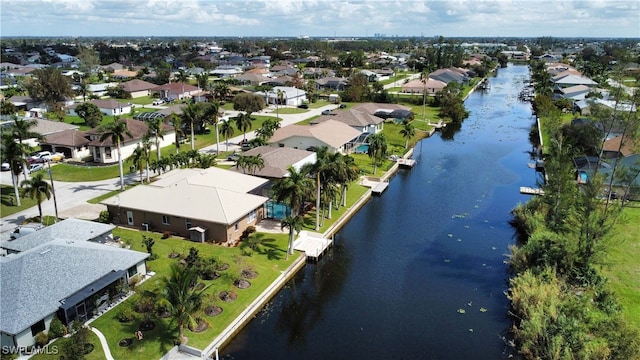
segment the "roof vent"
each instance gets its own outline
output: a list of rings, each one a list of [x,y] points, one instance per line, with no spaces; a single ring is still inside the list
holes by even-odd
[[[43,255],[51,251],[51,248],[47,248],[49,249],[46,249],[39,253],[41,255]]]

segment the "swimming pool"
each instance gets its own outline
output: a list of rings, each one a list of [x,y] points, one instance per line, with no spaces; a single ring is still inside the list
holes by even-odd
[[[265,205],[265,217],[267,218],[276,219],[280,220],[285,218],[290,212],[289,208],[286,204],[282,203],[275,202],[270,199]]]
[[[356,153],[367,153],[369,148],[369,145],[367,144],[360,144],[355,150]]]

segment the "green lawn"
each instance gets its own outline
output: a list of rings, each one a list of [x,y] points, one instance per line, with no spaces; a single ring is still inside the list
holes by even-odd
[[[616,226],[611,236],[613,240],[609,248],[606,259],[606,264],[603,269],[604,273],[609,280],[609,284],[618,297],[618,299],[622,306],[625,316],[629,322],[633,324],[636,328],[640,329],[640,264],[638,260],[640,257],[640,240],[637,235],[640,222],[640,205],[635,203],[630,203],[635,207],[627,207],[624,211],[622,220]]]
[[[279,107],[277,111],[275,110],[271,113],[286,114],[296,114],[305,113],[309,111],[310,110],[293,107]]]
[[[65,163],[61,163],[54,166],[51,169],[54,180],[59,181],[71,182],[94,181],[110,179],[120,177],[118,164],[97,166],[91,165],[77,165]],[[130,162],[124,161],[123,168],[126,175],[129,171]]]
[[[57,360],[61,359],[63,344],[71,340],[67,338],[58,338],[55,342],[51,343],[48,347],[50,354],[39,354],[32,357],[30,359],[39,360]],[[83,358],[86,360],[102,360],[106,359],[103,348],[96,334],[89,332],[88,342],[94,345],[94,350]]]
[[[332,210],[332,219],[325,218],[324,225],[321,221],[321,226],[319,230],[320,233],[324,233],[332,225],[363,195],[370,189],[354,182],[347,188],[347,207],[340,206],[336,211],[335,204]],[[304,222],[303,229],[313,231],[315,231],[315,221],[316,215],[315,208],[304,215]],[[378,173],[382,175],[382,172]]]
[[[0,188],[0,213],[2,217],[10,215],[32,207],[38,204],[36,201],[30,198],[25,198],[24,196],[20,196],[21,202],[21,206],[17,206],[17,201],[16,203],[14,188],[12,185],[8,185],[2,184]],[[22,175],[19,181],[23,181]],[[14,205],[12,207],[12,200]]]
[[[216,317],[203,316],[210,324],[209,328],[200,334],[186,330],[185,335],[189,338],[188,345],[203,349],[229,324],[269,285],[296,259],[295,255],[285,260],[287,240],[287,234],[264,234],[264,244],[259,252],[255,252],[250,256],[245,256],[239,247],[230,248],[218,245],[195,243],[179,238],[160,239],[160,234],[146,232],[155,239],[154,253],[158,255],[157,259],[147,262],[148,269],[157,274],[141,285],[140,290],[157,291],[161,285],[161,279],[169,274],[170,265],[178,261],[167,256],[174,251],[185,256],[191,247],[198,249],[200,258],[214,257],[222,263],[229,263],[229,268],[223,271],[220,278],[210,281],[200,280],[205,284],[210,286],[206,291],[205,306],[214,305],[223,307],[223,312]],[[96,320],[93,325],[105,334],[112,353],[116,359],[136,358],[153,359],[159,358],[173,346],[173,341],[177,336],[175,325],[168,319],[158,319],[154,315],[135,313],[136,319],[129,323],[120,323],[117,318],[118,313],[125,307],[132,307],[141,295],[137,294]],[[144,333],[144,340],[128,348],[118,347],[119,340],[132,337],[138,325],[146,316],[150,316],[156,324],[155,329]],[[131,241],[133,250],[144,251],[141,232],[123,229],[116,229],[113,234],[121,236],[123,240]],[[258,273],[258,277],[250,280],[252,286],[247,289],[236,289],[233,284],[234,280],[240,278],[240,273],[247,268]],[[239,295],[236,301],[229,303],[219,300],[217,296],[220,291],[233,291]]]

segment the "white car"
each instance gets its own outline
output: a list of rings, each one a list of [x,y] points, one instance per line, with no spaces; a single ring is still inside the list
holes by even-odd
[[[10,164],[7,162],[2,162],[1,165],[1,171],[9,171],[10,169]]]
[[[151,104],[156,105],[160,105],[164,103],[164,100],[160,99],[158,99],[152,102],[154,103]]]
[[[44,168],[44,164],[42,163],[33,163],[35,164],[31,164],[28,170],[28,173],[31,173],[40,170]]]

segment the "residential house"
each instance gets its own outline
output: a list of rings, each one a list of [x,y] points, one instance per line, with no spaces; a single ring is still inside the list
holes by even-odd
[[[294,87],[282,86],[276,86],[270,90],[265,93],[261,92],[255,94],[265,96],[265,102],[268,104],[277,104],[282,105],[297,106],[302,104],[308,102],[305,91]]]
[[[626,157],[634,154],[637,147],[635,143],[630,139],[624,139],[624,137],[620,135],[605,140],[603,146],[601,156],[602,159],[617,159]]]
[[[572,74],[563,74],[552,78],[552,82],[554,86],[554,91],[559,91],[564,88],[571,87],[578,85],[583,85],[591,88],[597,86],[596,82],[585,76]]]
[[[125,249],[114,243],[111,232],[116,226],[76,219],[67,219],[21,238],[17,241],[7,241],[1,245],[10,255],[0,257],[0,286],[2,293],[0,300],[0,311],[2,318],[0,325],[1,347],[29,347],[35,344],[35,338],[38,333],[49,330],[52,319],[57,316],[65,325],[75,320],[83,322],[104,311],[115,296],[119,296],[131,279],[144,277],[147,271],[145,261],[150,254]]]
[[[441,81],[447,84],[454,81],[463,84],[467,84],[470,79],[469,70],[451,67],[449,68],[439,69],[429,74],[428,78]]]
[[[328,76],[316,80],[315,83],[319,91],[320,90],[325,89],[329,90],[329,89],[333,90],[340,91],[344,90],[348,84],[348,79],[343,77]]]
[[[179,100],[188,99],[201,90],[198,87],[185,83],[176,82],[162,85],[151,88],[150,91],[155,94],[160,98],[167,99],[171,101],[175,100]]]
[[[118,101],[114,99],[94,99],[87,102],[94,104],[97,106],[104,115],[111,116],[120,116],[130,114],[132,110],[133,106],[131,103],[123,103]],[[75,104],[67,107],[68,114],[72,116],[77,116],[75,109],[81,104]]]
[[[304,125],[291,125],[285,126],[277,130],[269,141],[271,146],[288,147],[299,149],[305,149],[309,150],[318,147],[327,146],[330,152],[350,153],[356,145],[356,139],[363,133],[341,122],[330,119],[315,125],[308,126]]]
[[[109,89],[118,85],[118,83],[111,82],[111,83],[89,84],[87,87],[88,93],[97,97],[101,97],[106,95]]]
[[[421,94],[425,93],[429,96],[435,96],[436,93],[443,90],[447,85],[445,82],[431,78],[429,78],[424,82],[419,79],[411,80],[406,83],[402,85],[402,93],[416,93]]]
[[[94,162],[107,164],[119,162],[116,146],[109,137],[101,142],[100,138],[103,132],[99,127],[86,131],[90,141],[88,145]],[[120,144],[122,158],[127,159],[141,142],[143,137],[148,133],[148,126],[146,122],[132,119],[125,119],[127,127],[132,136],[125,135],[124,142]],[[174,143],[175,139],[175,133],[172,127],[165,124],[164,129],[166,133],[160,141],[160,148]]]
[[[90,141],[87,134],[83,131],[75,129],[69,129],[58,132],[56,132],[46,136],[44,141],[40,143],[40,147],[43,151],[60,152],[64,154],[66,159],[77,160],[81,160],[92,155],[88,145]]]
[[[260,156],[264,163],[264,167],[257,168],[253,171],[246,169],[239,168],[235,165],[231,170],[236,172],[247,173],[252,175],[269,179],[279,179],[290,176],[288,169],[291,165],[298,171],[306,164],[314,164],[317,159],[316,153],[311,151],[286,147],[260,146],[243,152],[241,156]]]
[[[157,85],[149,82],[137,79],[133,79],[120,84],[125,92],[129,93],[131,96],[131,98],[138,98],[152,95],[151,94],[151,89],[156,88]]]
[[[154,182],[148,185],[138,185],[100,203],[106,205],[114,224],[146,230],[162,232],[166,231],[199,242],[233,243],[237,241],[246,228],[259,222],[263,217],[263,206],[270,199],[260,195],[268,180],[215,167],[205,169],[177,169],[158,176]]]

